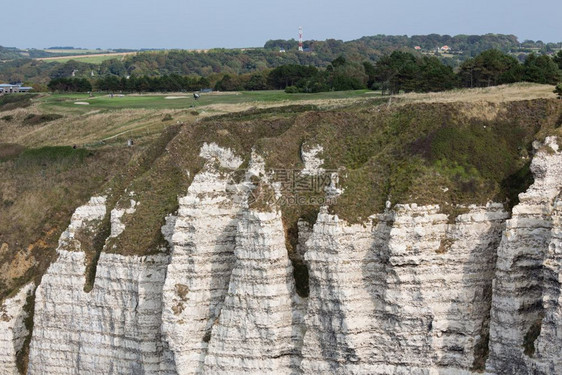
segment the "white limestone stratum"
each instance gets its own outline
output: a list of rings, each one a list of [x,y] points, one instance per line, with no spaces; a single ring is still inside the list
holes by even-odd
[[[372,216],[364,225],[351,225],[322,209],[313,226],[300,222],[296,255],[309,267],[309,297],[298,296],[286,244],[286,229],[275,206],[263,212],[248,208],[247,195],[253,187],[249,180],[237,185],[232,177],[243,161],[230,150],[211,144],[204,145],[200,155],[208,160],[179,202],[177,216],[168,216],[162,230],[171,246],[151,256],[127,256],[101,252],[92,291],[85,293],[86,256],[81,242],[85,236],[94,236],[107,210],[105,197],[95,197],[76,211],[58,246],[59,259],[50,267],[36,291],[34,325],[30,347],[29,374],[322,374],[477,374],[562,374],[562,299],[560,291],[562,260],[562,156],[555,138],[548,138],[531,162],[536,182],[523,194],[510,219],[502,204],[464,207],[464,213],[451,219],[436,206],[397,205]],[[33,287],[29,286],[11,300],[4,301],[1,344],[7,354],[0,356],[1,375],[15,373],[15,353],[26,334],[23,328],[25,298]],[[248,170],[259,177],[265,168],[256,155]],[[122,225],[116,212],[111,225]],[[117,227],[111,233],[118,237],[123,228]],[[137,215],[133,208],[133,203],[126,215]],[[315,156],[321,149],[315,147],[309,152]],[[321,165],[315,162],[311,170],[320,170]]]

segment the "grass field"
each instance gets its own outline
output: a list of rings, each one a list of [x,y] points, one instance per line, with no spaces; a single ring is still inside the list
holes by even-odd
[[[333,92],[310,94],[288,94],[282,91],[238,92],[218,92],[202,95],[199,100],[195,100],[191,93],[145,94],[114,95],[113,99],[109,95],[96,93],[94,97],[84,94],[43,94],[32,99],[27,106],[5,112],[0,118],[0,138],[4,142],[34,147],[53,145],[84,145],[88,147],[95,147],[113,144],[123,144],[129,138],[134,138],[135,142],[156,136],[169,126],[179,122],[189,124],[205,117],[245,111],[297,105],[313,106],[319,109],[332,109],[352,106],[362,103],[380,104],[381,100],[380,93],[366,90]],[[50,121],[26,126],[33,119],[43,119],[38,114],[46,116]]]
[[[122,96],[116,95],[112,97],[104,93],[95,93],[93,98],[86,94],[51,94],[38,99],[42,107],[50,112],[85,113],[97,110],[137,109],[156,110],[195,110],[204,115],[209,115],[242,111],[252,108],[275,107],[294,104],[305,104],[316,105],[322,108],[335,108],[371,100],[379,100],[383,98],[389,98],[376,91],[364,90],[329,92],[306,94],[288,94],[280,90],[269,91],[217,92],[202,94],[198,101],[194,99],[191,93],[180,93],[126,94]],[[482,101],[492,103],[543,98],[555,98],[551,85],[544,85],[522,83],[479,89],[466,89],[435,93],[414,93],[397,95],[392,98],[392,104],[402,104],[414,102],[423,103],[469,102]]]
[[[121,96],[115,95],[111,97],[107,94],[94,94],[93,98],[86,94],[55,94],[46,96],[40,99],[42,106],[53,110],[64,109],[79,112],[88,112],[95,109],[197,109],[214,112],[227,112],[236,111],[236,106],[240,106],[240,111],[250,106],[266,106],[290,104],[296,102],[324,102],[332,100],[345,101],[374,98],[380,97],[380,93],[367,90],[346,91],[309,94],[288,94],[283,91],[273,91],[235,92],[217,92],[203,95],[196,101],[190,93],[150,94],[132,94]],[[90,103],[85,105],[75,103]]]
[[[62,63],[72,60],[81,62],[86,63],[96,64],[100,64],[104,61],[112,59],[119,59],[123,56],[119,54],[104,54],[102,55],[86,55],[82,56],[64,57],[41,58],[38,60],[43,60],[54,61]]]
[[[120,59],[127,55],[135,54],[138,52],[123,52],[119,53],[115,52],[102,52],[94,50],[83,50],[84,52],[78,52],[82,50],[68,50],[69,51],[78,51],[74,53],[66,53],[60,56],[47,57],[37,58],[37,60],[52,61],[63,63],[72,60],[88,63],[97,64],[101,64],[103,61],[111,59]],[[64,51],[62,50],[47,50],[47,52],[58,51]],[[62,53],[64,52],[52,52],[55,53]],[[87,52],[92,51],[94,52]]]
[[[108,50],[90,49],[44,49],[45,52],[56,54],[70,54],[74,55],[83,54],[87,54],[104,53],[109,52]]]
[[[303,94],[288,94],[282,91],[222,92],[202,94],[199,100],[195,100],[191,93],[163,93],[114,95],[95,93],[93,98],[86,94],[42,94],[12,110],[6,110],[0,118],[0,138],[5,142],[37,147],[48,145],[96,145],[103,141],[107,144],[124,142],[128,138],[142,138],[155,136],[168,126],[178,122],[191,123],[201,118],[238,112],[296,105],[310,105],[324,111],[341,108],[370,108],[384,103],[388,107],[401,106],[410,103],[459,103],[457,110],[468,118],[488,121],[497,117],[501,108],[495,103],[542,98],[555,98],[550,85],[518,84],[482,89],[453,90],[448,92],[423,94],[404,94],[392,97],[383,96],[378,92],[365,90]],[[37,115],[46,115],[49,121],[31,125],[29,118],[43,118]]]

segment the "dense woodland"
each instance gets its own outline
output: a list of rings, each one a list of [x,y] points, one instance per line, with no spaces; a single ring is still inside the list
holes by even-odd
[[[520,43],[514,35],[489,34],[480,36],[459,35],[453,36],[432,34],[423,36],[390,36],[378,35],[347,42],[333,40],[304,42],[305,52],[298,52],[298,43],[294,40],[269,40],[263,48],[239,50],[216,49],[205,52],[178,50],[141,52],[122,59],[110,59],[96,65],[72,60],[64,63],[40,61],[18,56],[19,50],[0,47],[0,58],[6,60],[0,64],[0,81],[25,82],[40,90],[67,91],[89,91],[94,90],[136,92],[194,91],[207,88],[225,91],[242,90],[284,89],[288,92],[311,92],[368,88],[393,93],[400,91],[437,91],[460,87],[480,87],[522,81],[556,84],[560,80],[561,44],[526,41]],[[437,49],[445,44],[450,48],[446,53]]]

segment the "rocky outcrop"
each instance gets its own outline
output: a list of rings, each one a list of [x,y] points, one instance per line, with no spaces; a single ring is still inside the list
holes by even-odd
[[[237,216],[240,209],[238,187],[232,182],[230,170],[237,168],[243,162],[231,152],[214,145],[204,145],[200,155],[207,160],[204,170],[195,176],[186,196],[180,198],[178,215],[172,239],[173,244],[171,261],[168,267],[168,275],[164,286],[163,315],[163,330],[167,341],[174,354],[178,373],[182,374],[199,373],[202,369],[213,326],[218,318],[227,292],[231,273],[235,262],[234,251],[237,226]],[[215,165],[220,165],[227,170],[220,172]]]
[[[319,145],[312,146],[304,144],[301,148],[301,158],[304,164],[304,167],[301,172],[304,175],[317,175],[322,173],[325,171],[322,167],[324,160],[319,158],[319,156],[323,151],[323,147]]]
[[[239,221],[234,255],[236,259],[224,305],[211,334],[208,353],[205,359],[205,373],[220,374],[245,373],[250,374],[262,374],[266,373],[285,374],[298,372],[304,327],[303,321],[304,305],[302,300],[295,291],[292,266],[288,258],[280,212],[266,212],[246,211]]]
[[[562,345],[562,338],[556,332],[561,323],[560,316],[560,272],[559,263],[560,241],[559,198],[562,187],[562,156],[555,138],[550,137],[536,154],[532,162],[531,168],[535,177],[535,182],[526,192],[519,195],[520,202],[513,210],[513,217],[507,221],[507,226],[499,248],[496,274],[493,293],[492,322],[490,333],[490,357],[487,364],[487,371],[491,373],[504,374],[524,374],[538,371],[542,373],[561,373],[560,355],[551,355],[559,352]]]
[[[180,374],[201,373],[286,373],[297,370],[302,342],[303,301],[296,295],[291,266],[285,245],[284,229],[279,212],[259,212],[248,209],[248,197],[255,186],[249,181],[250,177],[264,178],[264,160],[253,152],[245,181],[237,185],[233,182],[231,170],[237,168],[241,162],[231,152],[212,145],[204,145],[200,155],[208,161],[203,170],[196,176],[185,197],[180,199],[180,207],[173,237],[172,260],[168,268],[164,297],[163,327]],[[223,170],[216,169],[219,164]]]
[[[168,256],[128,257],[112,254],[102,254],[99,259],[95,286],[90,293],[84,292],[84,254],[79,252],[59,251],[59,260],[51,266],[37,292],[35,320],[28,373],[56,374],[135,373],[155,374],[164,373],[173,374],[175,369],[165,351],[160,339],[161,317],[161,296]]]
[[[122,223],[121,219],[125,214],[129,215],[133,214],[136,210],[136,205],[139,203],[132,199],[130,199],[128,208],[114,208],[111,212],[110,218],[111,222],[111,232],[110,237],[118,237],[125,229],[125,224]],[[134,196],[134,193],[129,195]]]
[[[536,370],[546,374],[562,373],[562,323],[562,296],[561,298],[562,279],[562,197],[559,195],[554,204],[552,215],[552,225],[551,238],[546,253],[545,261],[543,265],[543,291],[542,304],[544,312],[540,328],[540,333],[534,344],[535,351],[533,355],[533,363]]]
[[[165,254],[141,257],[102,253],[97,264],[95,284],[91,292],[85,292],[86,255],[82,249],[83,243],[96,234],[106,211],[104,197],[93,197],[88,204],[77,209],[68,228],[61,237],[57,251],[59,259],[51,265],[36,292],[33,337],[31,342],[28,373],[33,374],[85,374],[114,373],[175,374],[172,357],[161,340],[162,291],[169,257]]]
[[[18,374],[17,362],[16,358],[18,353],[23,347],[25,339],[30,333],[26,327],[25,322],[30,313],[25,309],[28,297],[32,295],[35,285],[32,283],[25,286],[14,296],[5,300],[0,307],[0,332],[3,332],[0,336],[0,375],[13,375]]]
[[[468,213],[458,216],[454,224],[448,224],[448,217],[440,212],[437,206],[398,205],[395,209],[375,217],[372,226],[348,225],[332,215],[322,211],[307,244],[306,258],[310,273],[310,293],[306,318],[306,334],[304,339],[302,368],[304,373],[367,373],[372,374],[445,372],[456,373],[469,372],[481,362],[481,347],[485,347],[495,254],[507,214],[501,205],[491,204],[485,207],[470,206]]]

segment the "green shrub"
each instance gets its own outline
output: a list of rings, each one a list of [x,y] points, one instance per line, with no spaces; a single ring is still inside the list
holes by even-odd
[[[299,91],[299,89],[295,86],[288,86],[285,88],[285,92],[288,93],[298,93]]]
[[[29,166],[42,166],[57,163],[63,165],[70,165],[78,163],[82,163],[89,152],[85,149],[75,149],[69,146],[48,146],[40,148],[28,149],[20,154],[16,162],[20,167]]]

